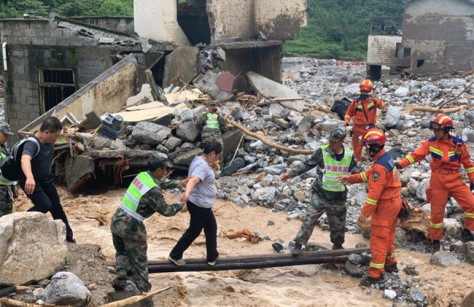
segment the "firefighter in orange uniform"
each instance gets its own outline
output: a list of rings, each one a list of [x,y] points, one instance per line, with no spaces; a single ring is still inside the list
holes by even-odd
[[[474,230],[474,196],[472,192],[474,188],[474,166],[470,158],[469,150],[463,140],[454,136],[451,136],[449,132],[454,129],[453,121],[448,115],[440,114],[434,120],[430,122],[430,128],[433,130],[434,136],[427,140],[416,150],[397,163],[397,168],[404,168],[414,163],[422,160],[430,153],[431,157],[430,167],[432,171],[429,185],[426,192],[427,197],[427,201],[431,203],[430,237],[432,241],[432,252],[440,251],[440,240],[443,236],[443,222],[445,207],[449,196],[453,196],[464,212],[464,228],[461,234],[462,241],[473,241],[473,236],[471,232]],[[460,172],[461,163],[464,167],[470,180],[470,189],[466,184],[462,182],[462,176]]]
[[[369,267],[369,275],[360,281],[360,286],[367,286],[385,281],[385,276],[384,272],[398,272],[394,243],[398,214],[401,208],[401,184],[398,177],[398,173],[395,163],[391,157],[384,149],[386,137],[383,131],[376,128],[368,130],[361,140],[363,146],[365,146],[370,156],[373,161],[373,165],[365,172],[351,175],[337,177],[343,183],[355,183],[368,182],[368,194],[359,216],[359,221],[364,223],[368,217],[372,216],[371,225],[370,246],[372,257]]]
[[[370,80],[366,79],[359,86],[361,94],[352,102],[346,111],[344,121],[346,126],[349,126],[351,117],[353,117],[353,123],[354,125],[352,133],[352,145],[354,154],[358,162],[361,162],[362,148],[360,138],[365,135],[368,129],[375,128],[377,109],[385,109],[385,103],[377,97],[373,97],[371,93],[373,87],[373,83]]]

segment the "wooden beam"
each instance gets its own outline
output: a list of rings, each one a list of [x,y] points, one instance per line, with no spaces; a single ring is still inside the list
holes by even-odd
[[[220,258],[215,266],[209,266],[205,259],[200,259],[194,258],[190,259],[186,259],[186,266],[178,266],[167,261],[149,261],[149,273],[179,272],[190,271],[215,271],[241,269],[250,269],[310,264],[335,263],[344,263],[350,254],[357,254],[365,252],[370,252],[370,248],[355,248],[353,249],[332,250],[309,252],[303,252],[299,257],[294,257],[289,253],[282,253],[267,255],[252,255],[233,257]]]

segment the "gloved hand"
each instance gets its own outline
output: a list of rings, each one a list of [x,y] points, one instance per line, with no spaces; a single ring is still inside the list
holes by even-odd
[[[474,191],[474,182],[472,182],[471,181],[470,186],[471,191]]]
[[[348,121],[344,123],[346,125],[344,126],[349,126],[350,124],[350,122]]]
[[[395,166],[398,170],[402,169],[399,163],[397,162],[395,162]]]

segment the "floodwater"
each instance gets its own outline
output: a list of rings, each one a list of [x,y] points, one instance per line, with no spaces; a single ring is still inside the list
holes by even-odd
[[[154,291],[171,285],[172,288],[154,297],[156,306],[391,306],[392,302],[382,298],[382,291],[358,287],[359,279],[341,275],[339,269],[333,270],[324,265],[302,265],[300,266],[247,270],[208,272],[187,272],[151,274],[150,279]],[[266,240],[253,244],[243,239],[226,239],[225,234],[241,229],[258,230],[261,237],[268,237],[272,240],[281,239],[286,243],[292,240],[297,232],[301,222],[297,220],[288,221],[285,212],[271,212],[268,208],[260,207],[241,208],[233,203],[220,201],[215,205],[214,210],[218,224],[218,247],[221,257],[247,255],[273,254],[272,241]],[[111,191],[100,195],[74,197],[60,189],[62,202],[74,232],[78,244],[96,244],[102,246],[102,251],[109,261],[114,261],[114,251],[109,227],[111,217],[119,205],[125,189]],[[416,264],[422,291],[427,297],[430,306],[459,306],[462,299],[474,289],[472,278],[474,274],[474,266],[464,263],[456,267],[441,268],[428,264],[431,256],[398,248],[397,253],[400,269],[409,264]],[[148,239],[148,255],[150,260],[164,260],[189,224],[189,214],[184,211],[173,217],[165,217],[157,214],[146,220]],[[183,258],[205,258],[205,239],[202,233],[186,252]],[[329,243],[329,232],[316,228],[310,241],[316,243]],[[354,247],[358,243],[369,243],[360,235],[346,234],[345,248]],[[23,196],[15,205],[15,211],[25,211],[31,206]],[[408,276],[401,272],[400,276],[402,280],[412,280],[414,276]],[[173,195],[167,195],[167,199],[170,203]]]

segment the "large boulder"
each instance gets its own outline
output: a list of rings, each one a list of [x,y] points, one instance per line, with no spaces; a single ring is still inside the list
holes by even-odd
[[[11,283],[19,285],[32,280],[39,280],[48,278],[54,274],[55,270],[64,264],[67,251],[65,239],[65,226],[63,222],[59,220],[52,220],[42,213],[36,212],[18,212],[0,217],[0,283]]]

